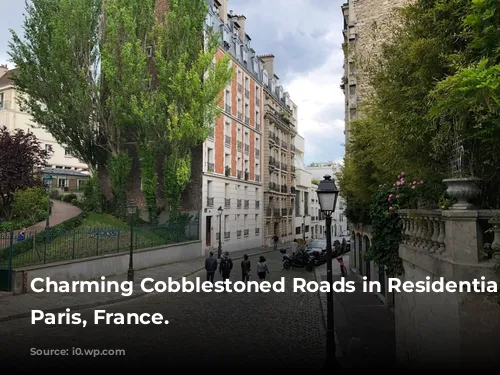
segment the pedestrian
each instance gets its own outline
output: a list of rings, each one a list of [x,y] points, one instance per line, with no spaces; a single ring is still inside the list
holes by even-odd
[[[17,242],[20,242],[25,240],[26,236],[25,234],[26,228],[23,228],[22,231],[19,232],[17,238]]]
[[[228,279],[233,268],[233,263],[229,256],[229,252],[226,251],[220,263],[219,268],[220,273],[224,281]]]
[[[246,282],[250,280],[251,272],[251,263],[248,258],[250,258],[245,253],[244,257],[244,261],[243,259],[241,263],[242,275],[242,281],[245,282]]]
[[[260,256],[259,261],[257,264],[257,274],[261,282],[265,280],[266,276],[269,272],[268,266],[267,266],[265,257],[264,256]]]
[[[273,237],[274,244],[274,248],[276,251],[278,244],[279,238],[276,233],[275,233]]]
[[[214,256],[213,252],[211,250],[209,254],[209,257],[206,258],[205,264],[205,268],[207,273],[207,281],[214,282],[214,275],[217,269],[217,260]]]

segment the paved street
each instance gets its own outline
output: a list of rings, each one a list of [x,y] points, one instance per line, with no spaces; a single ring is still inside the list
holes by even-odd
[[[275,281],[284,275],[287,279],[287,293],[167,293],[147,296],[118,304],[98,308],[112,312],[161,313],[170,324],[126,326],[93,325],[93,310],[85,310],[82,317],[90,322],[86,328],[79,326],[52,326],[41,324],[31,325],[28,318],[14,320],[0,323],[0,366],[5,367],[15,366],[18,370],[29,368],[38,370],[52,366],[80,368],[89,367],[96,369],[109,368],[116,369],[138,367],[142,368],[157,367],[165,370],[169,368],[203,368],[207,370],[228,367],[268,370],[273,369],[294,369],[301,368],[315,371],[323,366],[325,335],[318,293],[291,293],[292,277],[298,277],[314,281],[315,275],[304,270],[282,270],[280,253],[274,252],[265,255],[271,272],[269,281]],[[30,348],[51,349],[69,349],[73,347],[84,349],[125,350],[125,355],[103,356],[30,356]],[[241,280],[240,261],[236,261],[231,281]],[[253,276],[255,280],[257,257],[251,257]],[[195,276],[205,277],[202,272],[189,277],[193,280]]]

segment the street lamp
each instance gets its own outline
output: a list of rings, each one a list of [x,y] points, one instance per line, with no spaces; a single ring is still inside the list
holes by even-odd
[[[133,282],[134,280],[133,257],[133,249],[134,227],[134,221],[137,209],[137,207],[134,201],[130,201],[127,206],[127,212],[130,217],[130,246],[129,263],[129,267],[127,275],[127,280]]]
[[[325,214],[327,247],[327,280],[330,286],[327,296],[327,353],[325,361],[325,368],[335,368],[339,365],[336,360],[336,347],[335,338],[334,315],[334,298],[332,284],[333,286],[332,261],[332,237],[331,228],[332,214],[335,210],[337,200],[339,192],[335,184],[330,175],[325,175],[324,178],[320,183],[317,190],[317,194],[321,211]]]
[[[305,242],[306,237],[305,232],[305,223],[306,217],[304,214],[303,219],[302,229],[303,235],[303,239]]]
[[[219,234],[218,253],[218,257],[220,260],[222,253],[222,245],[221,240],[222,236],[221,229],[221,221],[223,210],[221,205],[218,209],[219,219]]]

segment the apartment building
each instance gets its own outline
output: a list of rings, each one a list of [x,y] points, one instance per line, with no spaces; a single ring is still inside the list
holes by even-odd
[[[282,86],[278,84],[279,79],[274,70],[274,55],[270,54],[260,55],[264,65],[263,77],[264,95],[264,178],[264,200],[266,219],[264,230],[265,234],[265,240],[264,245],[271,245],[274,234],[278,235],[282,243],[292,241],[294,237],[295,185],[296,179],[295,162],[295,139],[297,135],[297,115],[298,109]]]
[[[237,15],[227,11],[227,1],[208,1],[209,11],[205,25],[221,31],[221,44],[216,58],[220,58],[225,54],[230,55],[234,73],[232,81],[224,90],[223,101],[223,114],[216,120],[214,131],[204,143],[203,150],[203,190],[202,240],[205,251],[217,248],[220,240],[224,251],[235,251],[262,246],[263,201],[263,111],[262,62],[251,47],[251,40],[245,31],[245,16]]]
[[[47,165],[48,168],[54,168],[58,170],[70,170],[88,173],[88,166],[73,156],[70,149],[60,144],[53,138],[51,134],[33,123],[31,116],[26,112],[21,111],[16,99],[18,93],[11,78],[16,73],[16,69],[8,69],[6,65],[0,65],[0,126],[4,126],[11,131],[18,129],[33,133],[41,143],[46,150],[52,149],[52,153]],[[57,188],[63,189],[69,188],[68,179],[61,178],[58,182]]]
[[[341,166],[339,163],[331,162],[325,163],[311,163],[315,166],[308,166],[304,168],[310,175],[313,182],[311,187],[315,186],[314,182],[320,182],[327,174],[331,176],[335,179],[336,174],[340,171]],[[332,236],[342,236],[348,234],[348,229],[347,220],[345,216],[346,201],[339,195],[335,212],[332,215]],[[320,211],[319,216],[322,221],[324,226],[324,218]],[[337,183],[337,187],[340,188],[338,185]]]

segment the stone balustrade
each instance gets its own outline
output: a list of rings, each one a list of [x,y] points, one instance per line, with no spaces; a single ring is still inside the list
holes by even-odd
[[[417,211],[401,210],[399,214],[403,222],[403,243],[409,245],[425,250],[431,253],[436,253],[443,254],[446,250],[446,245],[445,240],[446,236],[445,225],[445,219],[443,218],[441,210],[421,210]]]

